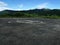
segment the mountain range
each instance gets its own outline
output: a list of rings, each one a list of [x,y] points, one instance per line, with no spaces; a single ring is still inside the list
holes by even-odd
[[[33,9],[29,10],[24,10],[20,11],[8,10],[0,11],[0,17],[34,17],[47,16],[60,16],[60,9]]]

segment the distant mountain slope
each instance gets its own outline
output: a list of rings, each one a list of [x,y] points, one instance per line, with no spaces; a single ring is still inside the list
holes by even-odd
[[[17,17],[30,17],[34,16],[32,17],[37,16],[60,16],[60,9],[33,9],[31,10],[24,10],[20,11],[8,10],[0,11],[0,16],[2,16],[2,17],[6,15],[6,16]]]

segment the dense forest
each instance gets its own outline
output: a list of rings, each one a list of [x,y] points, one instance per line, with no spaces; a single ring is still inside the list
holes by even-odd
[[[47,9],[43,8],[45,9],[37,9],[25,10],[20,11],[8,10],[0,11],[0,17],[32,17],[45,18],[60,18],[60,9]]]

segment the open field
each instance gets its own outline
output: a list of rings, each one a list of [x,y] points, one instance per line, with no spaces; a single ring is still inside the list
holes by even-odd
[[[46,19],[32,18],[0,18],[0,45],[60,45],[60,19]]]

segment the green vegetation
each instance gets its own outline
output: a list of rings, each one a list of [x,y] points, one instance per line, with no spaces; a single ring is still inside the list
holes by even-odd
[[[60,18],[60,9],[34,9],[32,10],[28,10],[18,11],[8,10],[0,11],[0,18],[5,17],[18,17],[16,18],[21,17],[25,17],[23,18],[27,17],[31,18],[29,17],[36,18]]]

